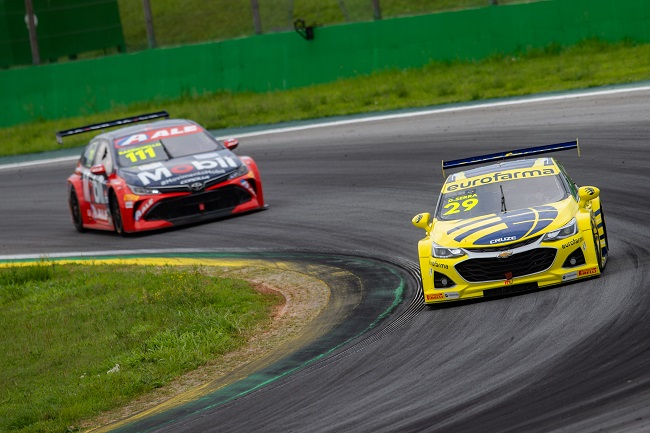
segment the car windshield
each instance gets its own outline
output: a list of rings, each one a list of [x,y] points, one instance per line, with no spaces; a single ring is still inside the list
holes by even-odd
[[[177,158],[190,155],[210,152],[223,149],[224,147],[216,140],[206,132],[201,132],[199,133],[168,137],[164,138],[161,140],[168,154],[172,158]]]
[[[437,217],[442,220],[454,220],[467,219],[485,215],[494,214],[542,205],[559,201],[567,197],[568,194],[558,174],[551,176],[543,176],[491,183],[443,194],[439,201],[436,213]]]
[[[166,161],[173,158],[177,158],[195,154],[199,154],[224,149],[222,145],[210,135],[204,132],[189,134],[162,138],[157,141],[138,144],[132,144],[122,147],[117,148],[118,163],[120,167],[130,167],[145,164]]]

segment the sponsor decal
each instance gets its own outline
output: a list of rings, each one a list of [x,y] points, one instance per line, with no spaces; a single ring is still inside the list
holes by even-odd
[[[444,295],[441,293],[436,293],[434,294],[427,294],[426,296],[426,300],[428,301],[433,300],[444,299]]]
[[[543,169],[530,169],[514,170],[503,173],[499,172],[484,176],[451,182],[445,185],[444,190],[445,193],[492,183],[525,178],[545,176],[559,174],[555,168],[545,168]]]
[[[415,222],[415,223],[419,223],[422,219],[423,218],[422,214],[418,214],[420,215],[417,215]]]
[[[584,238],[582,237],[578,238],[576,238],[562,245],[562,249],[565,249],[584,241]]]
[[[196,125],[182,125],[180,126],[172,127],[140,132],[140,133],[116,139],[114,143],[116,147],[122,147],[137,143],[144,143],[159,140],[162,138],[170,137],[193,134],[204,131],[204,130]]]
[[[443,263],[435,262],[436,261],[432,262],[431,261],[431,266],[434,267],[445,269],[449,269],[448,265]]]
[[[448,293],[444,293],[444,297],[447,299],[459,299],[460,296],[458,292],[446,292]]]
[[[517,236],[507,236],[509,237],[504,237],[496,239],[491,240],[490,243],[491,244],[501,243],[504,242],[513,241],[517,239]]]
[[[192,161],[187,164],[182,164],[169,168],[165,166],[158,166],[154,168],[150,168],[150,166],[140,166],[140,172],[136,174],[145,187],[152,182],[160,182],[162,186],[179,182],[180,180],[199,175],[218,175],[225,174],[227,169],[237,168],[238,166],[235,160],[230,157],[218,157],[211,160]],[[192,182],[203,179],[193,179],[186,182]]]
[[[132,209],[134,204],[134,202],[132,201],[125,201],[125,208],[130,209]]]
[[[109,217],[108,212],[106,209],[98,209],[94,206],[91,203],[90,207],[91,213],[92,218],[98,220],[108,221]]]
[[[569,281],[577,278],[578,277],[578,273],[574,271],[563,275],[562,277],[562,281]]]
[[[598,273],[598,268],[594,268],[596,267],[584,270],[582,270],[578,271],[578,277],[581,277],[590,275],[594,275]]]
[[[513,283],[512,280],[505,280],[504,283],[505,286],[511,285]]]
[[[585,252],[587,247],[586,245],[586,242],[583,242],[583,243],[582,247]]]
[[[135,221],[138,222],[146,212],[153,204],[154,200],[151,198],[148,200],[136,211],[135,216]]]

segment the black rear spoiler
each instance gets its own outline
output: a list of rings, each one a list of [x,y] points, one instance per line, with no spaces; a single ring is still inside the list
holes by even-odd
[[[575,141],[527,148],[489,154],[454,160],[448,161],[442,161],[442,172],[444,178],[444,170],[450,168],[462,167],[484,163],[497,160],[503,160],[516,158],[524,156],[555,152],[564,150],[577,149],[579,157],[580,156],[580,152],[577,138]]]
[[[169,118],[169,115],[167,111],[158,111],[160,112],[150,113],[119,119],[78,127],[56,132],[57,143],[62,144],[64,137],[108,128],[118,126],[160,118]]]

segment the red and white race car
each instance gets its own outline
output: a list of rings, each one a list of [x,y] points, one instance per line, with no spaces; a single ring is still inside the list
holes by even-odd
[[[95,136],[85,147],[74,172],[68,179],[68,198],[74,226],[80,233],[87,229],[113,230],[121,235],[134,232],[159,229],[263,209],[265,205],[260,175],[255,161],[249,157],[238,157],[231,151],[239,144],[235,138],[221,142],[194,121],[180,119],[166,119],[121,128]],[[163,111],[56,132],[59,143],[66,136],[170,116]]]

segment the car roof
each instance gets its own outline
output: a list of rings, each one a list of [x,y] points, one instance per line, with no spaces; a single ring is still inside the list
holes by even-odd
[[[464,171],[459,172],[449,175],[445,182],[445,183],[454,182],[463,179],[468,179],[487,174],[496,172],[509,170],[539,167],[559,167],[555,159],[551,157],[542,157],[544,158],[526,159],[521,159],[501,162],[479,167]]]
[[[195,125],[200,126],[195,122],[185,119],[167,119],[158,121],[135,125],[128,126],[97,135],[95,138],[103,138],[111,141],[118,138],[149,130],[161,128],[188,125]]]

